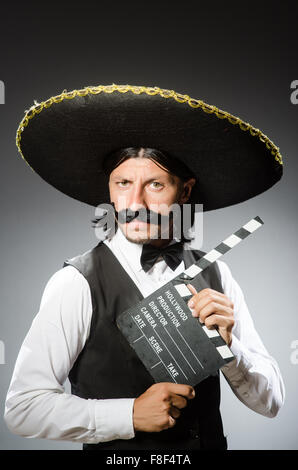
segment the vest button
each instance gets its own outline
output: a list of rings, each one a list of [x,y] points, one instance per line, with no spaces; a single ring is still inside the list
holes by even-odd
[[[191,438],[195,439],[199,439],[200,435],[199,437],[198,431],[194,429],[191,429],[190,428],[189,433],[191,437]]]

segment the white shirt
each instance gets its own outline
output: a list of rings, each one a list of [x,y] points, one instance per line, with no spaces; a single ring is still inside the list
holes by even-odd
[[[13,432],[24,437],[63,440],[85,443],[95,443],[117,439],[129,439],[134,437],[133,418],[133,409],[134,399],[100,399],[84,399],[65,392],[64,384],[73,365],[84,346],[89,334],[92,312],[92,305],[89,284],[82,274],[72,266],[67,266],[55,272],[49,280],[43,293],[39,310],[23,343],[16,362],[6,401],[4,417],[9,428]],[[269,355],[255,329],[241,290],[225,262],[218,261],[222,285],[224,292],[234,304],[235,325],[233,329],[231,350],[237,358],[221,369],[236,396],[248,407],[265,416],[274,417],[284,402],[285,391],[283,381],[276,361]],[[184,261],[173,272],[163,260],[159,261],[146,273],[141,267],[140,260],[142,246],[128,241],[119,228],[113,238],[104,242],[111,250],[145,297],[172,279],[185,270]]]

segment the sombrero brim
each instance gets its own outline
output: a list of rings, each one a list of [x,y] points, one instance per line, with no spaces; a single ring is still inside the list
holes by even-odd
[[[124,147],[145,147],[156,148],[184,162],[196,176],[198,181],[196,198],[198,203],[202,203],[205,211],[229,206],[246,200],[266,191],[282,177],[282,159],[278,148],[259,130],[238,118],[215,107],[170,90],[126,85],[111,85],[85,88],[62,94],[35,105],[26,113],[17,131],[17,145],[21,154],[30,167],[47,182],[66,195],[93,206],[109,202],[108,176],[102,171],[102,162],[109,153]]]

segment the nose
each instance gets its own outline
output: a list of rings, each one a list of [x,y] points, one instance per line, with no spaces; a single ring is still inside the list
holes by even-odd
[[[144,190],[142,186],[141,182],[136,182],[133,186],[129,196],[129,200],[127,201],[129,205],[128,206],[131,210],[136,211],[143,207],[147,207],[145,198],[144,194]]]

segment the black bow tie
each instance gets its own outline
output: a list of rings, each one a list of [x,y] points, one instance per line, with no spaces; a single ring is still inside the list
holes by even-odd
[[[147,272],[154,264],[161,255],[165,261],[168,265],[173,271],[176,269],[183,259],[183,243],[181,242],[174,243],[176,244],[169,245],[164,248],[158,248],[150,244],[144,244],[143,247],[141,256],[140,261],[144,271]]]

